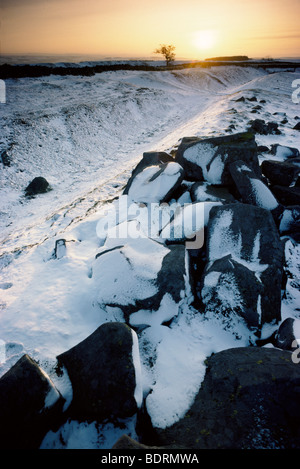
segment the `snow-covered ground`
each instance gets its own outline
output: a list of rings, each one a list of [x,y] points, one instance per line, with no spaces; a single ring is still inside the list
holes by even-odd
[[[1,128],[0,151],[6,149],[12,165],[0,168],[0,346],[6,350],[0,356],[0,376],[25,353],[36,359],[53,380],[68,402],[72,393],[67,377],[58,378],[55,372],[56,356],[83,340],[105,321],[122,320],[121,312],[102,309],[97,302],[97,288],[90,274],[93,262],[102,242],[97,233],[97,223],[110,209],[113,199],[119,196],[133,169],[145,151],[159,150],[169,152],[176,147],[182,137],[224,135],[230,124],[235,126],[233,133],[246,130],[249,120],[259,118],[279,123],[280,135],[256,135],[258,145],[280,144],[300,148],[299,131],[292,129],[300,115],[300,104],[292,102],[293,80],[300,78],[300,74],[280,71],[272,74],[259,69],[230,66],[167,72],[120,71],[103,73],[90,77],[55,76],[6,80],[6,104],[0,104]],[[152,388],[148,409],[157,425],[172,424],[189,408],[203,378],[205,370],[204,360],[210,354],[227,348],[249,344],[249,330],[237,323],[237,336],[225,329],[216,317],[206,318],[186,306],[171,328],[163,327],[158,320],[156,327],[148,328],[140,339],[143,390],[145,395]],[[109,425],[103,427],[69,422],[56,434],[48,434],[41,447],[60,448],[64,439],[67,448],[110,448],[124,431]],[[300,317],[298,287],[292,281],[282,305],[282,317]],[[51,185],[51,191],[29,200],[24,197],[24,188],[36,176],[44,176]],[[299,277],[300,250],[290,245],[287,259],[295,275]],[[62,238],[66,239],[66,254],[58,260],[53,258],[55,241]],[[242,96],[266,100],[258,114],[250,113],[258,102],[235,102]],[[149,367],[148,357],[155,352],[157,358],[155,368]],[[134,421],[126,421],[127,433],[134,436]],[[280,125],[285,115],[289,123]],[[260,158],[272,158],[271,154]]]

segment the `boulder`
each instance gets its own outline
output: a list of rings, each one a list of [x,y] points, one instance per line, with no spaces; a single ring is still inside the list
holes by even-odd
[[[61,422],[64,400],[47,375],[31,357],[25,354],[0,379],[0,445],[1,449],[38,449],[46,433],[51,430],[56,430]]]
[[[272,342],[275,347],[285,350],[293,351],[295,348],[299,348],[300,340],[300,320],[293,318],[286,318],[280,325],[278,329],[275,333]]]
[[[157,311],[164,297],[168,296],[174,307],[168,314],[176,315],[176,305],[185,297],[187,274],[185,246],[180,244],[167,247],[149,238],[139,238],[137,239],[128,239],[125,245],[116,247],[106,251],[105,245],[95,260],[93,267],[93,276],[98,302],[104,308],[108,306],[121,308],[127,321],[131,313],[141,310]]]
[[[28,197],[32,197],[38,194],[40,194],[48,192],[50,188],[48,181],[43,177],[35,177],[26,188],[25,191],[25,195]]]
[[[260,176],[260,171],[257,153],[257,146],[253,134],[245,132],[219,137],[206,138],[202,139],[196,138],[184,138],[178,148],[175,159],[185,170],[185,176],[187,180],[198,181],[205,181],[211,184],[220,185],[230,185],[232,181],[230,174],[228,170],[228,165],[235,160],[242,160],[249,164],[256,173]]]
[[[270,151],[268,147],[264,145],[258,145],[257,149],[259,154],[265,153]]]
[[[292,128],[295,130],[300,130],[300,122],[299,122]]]
[[[128,195],[129,199],[134,202],[147,204],[154,203],[161,203],[170,201],[173,195],[180,186],[184,176],[183,168],[177,162],[170,162],[164,163],[157,165],[148,166],[140,172],[135,175],[130,183],[130,187],[124,189],[124,195]]]
[[[292,187],[288,187],[280,185],[276,185],[272,186],[272,191],[276,198],[281,204],[285,206],[300,205],[300,186],[296,185]]]
[[[259,308],[261,324],[274,321],[278,322],[281,318],[281,288],[283,265],[283,247],[274,221],[270,211],[256,206],[239,203],[213,207],[210,212],[210,217],[208,222],[206,243],[208,268],[216,261],[230,254],[233,260],[245,266],[254,273],[261,286],[261,295],[259,304],[255,303],[253,309]]]
[[[173,157],[165,152],[144,152],[141,160],[133,170],[131,176],[128,181],[125,188],[123,193],[126,195],[128,192],[135,177],[145,169],[150,166],[159,166],[159,165],[174,161]]]
[[[269,182],[273,185],[290,186],[296,181],[300,174],[300,158],[295,158],[287,161],[282,161],[264,160],[261,165],[261,169],[263,174],[268,178]]]
[[[265,135],[272,134],[279,134],[281,133],[279,129],[278,128],[278,124],[274,122],[270,122],[266,123],[263,119],[256,119],[252,121],[250,121],[250,123],[249,132],[253,132],[255,134]]]
[[[135,202],[147,203],[156,202],[166,202],[170,200],[175,193],[179,190],[183,177],[183,170],[178,164],[174,162],[174,158],[165,152],[145,152],[142,159],[133,170],[131,176],[128,181],[122,195],[127,195]]]
[[[237,189],[243,203],[251,204],[270,210],[275,210],[279,204],[271,191],[268,187],[255,173],[249,166],[242,161],[235,161],[229,165],[229,170]]]
[[[53,257],[56,259],[60,259],[66,255],[66,240],[64,239],[58,239],[57,241],[56,239],[55,245]]]
[[[9,155],[8,155],[6,150],[4,150],[0,152],[0,161],[2,162],[3,166],[5,166],[9,167],[11,164],[11,160]]]
[[[298,149],[293,147],[284,146],[279,144],[272,144],[271,147],[270,154],[282,159],[293,158],[299,158],[300,154]]]
[[[300,445],[300,370],[299,365],[292,362],[292,352],[270,348],[248,347],[243,347],[225,350],[211,355],[206,361],[206,373],[200,389],[192,405],[183,418],[168,428],[156,428],[155,445],[166,446],[171,443],[187,449],[299,449]]]
[[[286,235],[292,237],[296,242],[300,243],[300,205],[286,207],[283,212],[280,218],[279,229],[280,235]]]
[[[254,272],[233,259],[231,255],[228,255],[208,265],[204,271],[202,279],[202,284],[200,288],[202,304],[205,312],[211,311],[218,315],[221,314],[225,317],[232,319],[234,314],[243,319],[248,327],[257,330],[261,325],[260,310],[261,296],[263,293],[262,285]]]
[[[140,369],[138,345],[136,334],[129,326],[120,322],[111,322],[103,324],[88,337],[72,348],[57,357],[58,366],[66,369],[72,385],[73,395],[71,403],[68,409],[68,414],[73,418],[84,420],[92,419],[99,422],[111,418],[121,419],[129,417],[136,413],[141,404],[142,398],[142,391],[140,379]]]

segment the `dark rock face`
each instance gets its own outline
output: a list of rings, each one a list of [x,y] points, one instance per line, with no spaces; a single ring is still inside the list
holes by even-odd
[[[11,166],[11,161],[9,156],[6,151],[7,150],[4,150],[0,152],[0,161],[2,162],[3,166],[7,166],[7,167]]]
[[[278,322],[281,318],[281,288],[283,264],[283,247],[274,221],[269,211],[252,205],[242,204],[229,204],[224,206],[216,206],[211,209],[207,230],[207,259],[209,268],[213,262],[230,254],[235,261],[245,266],[255,274],[261,286],[261,296],[259,304],[252,306],[259,309],[261,324],[274,321]],[[244,288],[249,288],[250,284]]]
[[[31,182],[26,188],[25,191],[25,195],[28,197],[32,197],[38,194],[46,193],[50,188],[48,181],[44,178],[42,177],[35,177]]]
[[[1,377],[0,382],[0,447],[3,449],[38,449],[44,436],[50,429],[54,429],[61,421],[62,408],[65,401],[60,394],[35,361],[31,359],[28,355],[24,355],[8,372]]]
[[[205,180],[211,184],[223,184],[227,185],[233,183],[227,167],[232,161],[241,160],[247,162],[257,175],[261,175],[258,161],[257,152],[257,146],[253,134],[248,132],[219,137],[202,139],[196,138],[183,138],[176,154],[175,159],[185,170],[185,176],[188,180],[197,181],[201,181]]]
[[[172,426],[164,429],[156,429],[156,444],[162,445],[175,444],[185,448],[202,449],[286,449],[299,448],[300,440],[300,370],[299,365],[293,362],[291,352],[276,349],[252,347],[226,349],[213,355],[206,360],[207,368],[205,378],[193,404],[184,417]]]
[[[159,297],[162,297],[162,294],[169,293],[176,303],[181,300],[181,293],[185,288],[185,281],[184,279],[186,274],[185,267],[186,266],[185,262],[186,254],[185,247],[182,245],[172,245],[168,247],[170,252],[165,256],[163,260],[161,269],[158,273],[156,284],[158,285]]]
[[[300,130],[300,122],[299,122],[292,128],[295,130]]]
[[[295,159],[291,159],[282,162],[270,160],[264,160],[261,165],[261,169],[263,174],[267,177],[271,184],[285,186],[289,186],[296,181],[300,173],[300,158],[296,158]]]
[[[126,324],[113,322],[104,324],[82,342],[57,357],[59,367],[64,366],[67,371],[72,384],[73,392],[73,399],[67,412],[74,417],[85,420],[94,419],[101,421],[107,418],[124,418],[134,415],[138,409],[137,402],[134,396],[136,387],[136,375],[132,352],[133,348],[133,338],[132,331]]]
[[[258,153],[261,153],[259,154],[269,152],[269,148],[267,146],[263,145],[258,145],[257,150],[258,148]]]
[[[287,187],[279,185],[276,185],[272,186],[272,191],[275,196],[280,203],[285,206],[300,205],[300,186]]]

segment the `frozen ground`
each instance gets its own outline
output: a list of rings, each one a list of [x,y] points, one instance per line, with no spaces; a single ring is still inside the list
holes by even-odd
[[[67,377],[59,378],[54,374],[55,357],[85,338],[106,320],[122,320],[120,312],[103,310],[95,300],[97,293],[90,274],[92,263],[101,243],[96,230],[98,220],[109,211],[112,198],[119,196],[134,167],[144,151],[158,150],[171,151],[183,136],[223,136],[230,125],[235,125],[234,132],[244,131],[250,119],[259,118],[280,123],[282,135],[256,136],[257,144],[269,146],[274,143],[300,148],[299,133],[292,129],[300,115],[300,105],[292,102],[292,81],[300,78],[300,73],[278,72],[270,74],[266,71],[231,66],[168,72],[109,72],[89,77],[62,77],[32,78],[6,81],[7,103],[0,105],[1,125],[0,150],[7,149],[12,166],[0,168],[0,345],[5,347],[5,354],[1,353],[0,376],[26,352],[39,362],[69,402],[71,390]],[[140,339],[144,394],[153,388],[150,409],[154,418],[166,423],[173,423],[188,409],[204,375],[204,360],[211,353],[231,347],[249,345],[249,331],[238,323],[238,337],[225,330],[216,318],[204,318],[188,307],[171,328],[160,326],[152,328]],[[48,434],[42,446],[49,448],[110,448],[124,431],[109,425],[100,429],[96,426],[69,422],[56,434]],[[282,316],[300,317],[297,281],[289,281],[287,298],[283,300]],[[24,198],[24,189],[35,176],[45,176],[53,190],[30,200]],[[300,247],[289,245],[288,259],[295,278],[299,278]],[[67,239],[66,255],[60,259],[53,259],[55,241],[61,238]],[[241,96],[249,97],[256,96],[258,101],[265,100],[259,113],[250,113],[258,102],[235,102]],[[156,369],[149,369],[147,358],[153,351],[158,343]],[[134,437],[134,422],[128,420],[125,431]],[[285,113],[288,123],[281,125]],[[273,157],[263,154],[260,159]]]

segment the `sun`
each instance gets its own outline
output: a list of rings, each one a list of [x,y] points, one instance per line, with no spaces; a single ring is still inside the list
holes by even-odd
[[[192,36],[192,41],[195,48],[202,50],[208,50],[212,48],[216,43],[217,39],[217,34],[215,30],[212,30],[208,29],[210,30],[203,30],[195,31]]]

